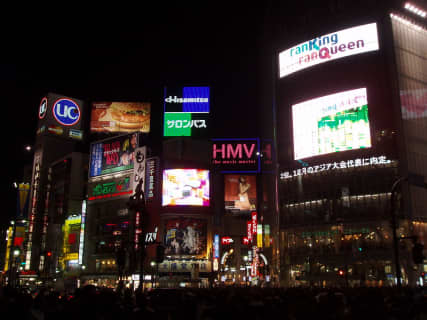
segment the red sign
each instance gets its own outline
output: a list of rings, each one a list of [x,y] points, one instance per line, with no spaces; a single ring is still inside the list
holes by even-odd
[[[35,271],[31,270],[28,270],[24,271],[20,271],[20,274],[23,275],[35,275],[38,273]]]
[[[230,237],[222,237],[221,240],[221,244],[223,245],[227,245],[232,243],[235,241]]]
[[[243,237],[242,240],[242,244],[245,245],[249,245],[250,242],[249,241],[248,237]]]
[[[253,249],[253,258],[252,262],[251,275],[252,277],[256,277],[258,273],[258,261],[259,259],[258,250],[256,246],[254,246]]]
[[[247,237],[249,242],[252,242],[253,237],[252,234],[253,236],[252,229],[252,223],[251,221],[247,221]]]
[[[257,234],[257,212],[253,212],[251,213],[252,219],[251,218],[252,227],[252,234],[255,235]]]

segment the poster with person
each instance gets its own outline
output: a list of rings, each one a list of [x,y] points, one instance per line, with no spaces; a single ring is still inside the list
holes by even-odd
[[[242,212],[249,212],[256,210],[257,195],[256,197],[256,176],[252,175],[224,175],[224,193],[225,207],[226,211],[238,213]]]
[[[108,139],[91,144],[91,149],[90,172],[90,177],[94,177],[107,174],[133,169],[134,167],[135,150],[138,146],[138,133],[134,133],[129,135],[124,135]]]
[[[207,237],[207,227],[206,220],[187,218],[177,218],[166,220],[165,225],[165,240],[164,242],[166,255],[203,255],[206,253]]]

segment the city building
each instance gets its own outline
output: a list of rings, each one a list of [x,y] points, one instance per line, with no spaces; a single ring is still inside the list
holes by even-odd
[[[347,286],[370,285],[377,286],[401,284],[413,286],[425,284],[426,261],[414,261],[412,252],[415,243],[426,244],[427,219],[426,210],[427,191],[423,182],[427,176],[426,147],[427,39],[426,7],[419,2],[385,1],[330,1],[318,5],[272,4],[272,55],[276,62],[272,76],[275,84],[275,118],[279,172],[280,256],[280,280],[282,286]],[[290,9],[295,10],[295,16],[281,20],[281,14]],[[393,216],[398,223],[393,225]]]

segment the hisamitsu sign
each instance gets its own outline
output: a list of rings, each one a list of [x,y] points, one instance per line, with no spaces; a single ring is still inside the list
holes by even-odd
[[[279,54],[279,77],[281,78],[303,69],[311,67],[318,64],[345,57],[378,50],[379,46],[376,22],[346,29],[329,34],[321,36],[299,44],[284,51]]]

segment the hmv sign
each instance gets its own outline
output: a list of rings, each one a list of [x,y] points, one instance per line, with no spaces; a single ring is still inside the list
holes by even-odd
[[[83,139],[82,121],[84,109],[84,102],[80,100],[52,93],[50,93],[42,98],[39,106],[38,115],[39,120],[38,122],[37,135],[53,135],[68,139],[81,140]]]
[[[243,139],[212,139],[212,155],[211,162],[213,166],[223,173],[234,173],[238,172],[255,173],[260,172],[260,142],[259,138],[247,138]]]

